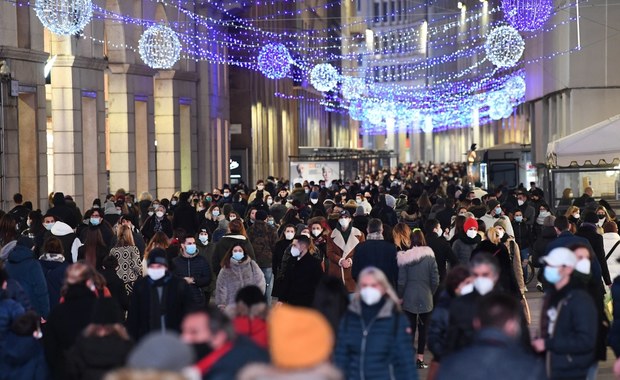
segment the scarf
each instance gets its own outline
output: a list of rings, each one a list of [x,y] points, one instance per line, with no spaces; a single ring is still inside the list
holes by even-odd
[[[64,255],[56,253],[45,253],[39,257],[39,260],[45,261],[49,261],[62,263],[66,260],[65,259]]]
[[[367,240],[384,240],[384,237],[382,233],[378,232],[373,232],[375,233],[369,233],[367,236]]]

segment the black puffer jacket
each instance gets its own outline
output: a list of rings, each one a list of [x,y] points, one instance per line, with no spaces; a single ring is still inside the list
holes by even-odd
[[[178,278],[190,277],[194,278],[194,283],[189,285],[189,287],[193,303],[193,306],[201,306],[205,304],[205,296],[202,287],[208,286],[211,281],[211,270],[209,264],[205,258],[198,255],[191,257],[178,256],[174,260],[174,273]]]

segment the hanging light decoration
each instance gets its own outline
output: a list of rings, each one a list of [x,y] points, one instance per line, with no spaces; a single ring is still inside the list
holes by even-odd
[[[364,101],[363,106],[364,119],[368,120],[371,124],[377,125],[382,123],[383,119],[383,110],[380,102],[371,98],[369,98]]]
[[[524,52],[525,42],[516,29],[510,26],[501,26],[492,30],[488,36],[485,45],[485,50],[488,58],[492,63],[498,67],[512,67],[518,62]]]
[[[327,63],[319,64],[315,65],[310,73],[310,81],[314,88],[322,92],[327,92],[333,90],[336,86],[338,82],[339,74],[338,72],[332,65]]]
[[[93,14],[93,7],[92,0],[37,0],[34,7],[37,16],[45,28],[49,29],[54,34],[67,36],[80,33],[88,23],[92,20]]]
[[[273,79],[281,79],[286,77],[290,70],[290,66],[293,61],[287,47],[280,43],[270,43],[261,47],[257,60],[259,70],[267,77]]]
[[[366,85],[364,79],[355,77],[344,76],[342,82],[342,94],[345,99],[352,99],[361,97],[366,91]]]
[[[502,0],[502,8],[506,21],[515,28],[520,31],[527,31],[529,32],[539,30],[550,19],[553,9],[553,0]]]
[[[520,99],[525,96],[526,88],[526,83],[524,78],[520,75],[515,75],[506,81],[504,88],[505,93],[512,99]]]
[[[489,107],[489,117],[494,120],[499,120],[505,117],[506,114],[510,115],[513,108],[509,96],[503,91],[499,90],[492,93],[488,95],[487,99],[487,103]]]
[[[149,67],[156,69],[170,69],[179,60],[181,49],[181,44],[176,32],[167,26],[158,24],[150,27],[141,35],[139,42],[139,52],[142,59]]]
[[[363,112],[362,101],[359,99],[356,100],[350,103],[348,110],[349,110],[349,114],[352,119],[357,121],[361,121],[364,117]]]

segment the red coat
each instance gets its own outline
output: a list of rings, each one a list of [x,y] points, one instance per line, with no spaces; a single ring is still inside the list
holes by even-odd
[[[268,331],[266,321],[259,317],[238,316],[233,320],[234,329],[237,334],[246,336],[253,340],[257,345],[263,348],[268,348]]]

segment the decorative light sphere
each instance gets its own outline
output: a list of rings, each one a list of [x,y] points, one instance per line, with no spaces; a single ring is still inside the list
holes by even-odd
[[[487,103],[489,107],[489,117],[494,120],[499,120],[505,117],[506,114],[510,115],[512,112],[512,105],[509,96],[503,91],[499,90],[492,93],[488,94],[487,99]]]
[[[524,78],[520,75],[516,75],[507,80],[504,86],[505,93],[513,99],[520,99],[525,96],[526,88],[526,83]]]
[[[342,82],[342,94],[345,99],[352,99],[361,97],[366,91],[366,85],[364,79],[355,77],[344,76]]]
[[[156,69],[170,69],[179,60],[181,49],[181,43],[176,33],[170,28],[164,25],[153,25],[146,30],[139,39],[139,52],[142,59],[149,67]]]
[[[383,111],[381,103],[373,99],[365,99],[363,106],[363,112],[365,119],[369,121],[372,124],[381,124],[383,117]]]
[[[498,67],[512,67],[517,63],[523,54],[525,46],[525,42],[516,29],[510,26],[501,26],[492,30],[489,34],[485,43],[485,48],[486,54],[489,60]]]
[[[87,24],[92,20],[93,15],[92,0],[37,0],[34,7],[37,16],[45,28],[49,29],[53,33],[59,35],[75,35],[82,31]]]
[[[506,21],[515,28],[520,31],[535,31],[541,28],[550,18],[553,10],[553,0],[502,0],[502,8]]]
[[[352,119],[357,121],[361,121],[364,118],[362,104],[361,100],[356,100],[358,101],[352,102],[349,106],[349,114]]]
[[[330,64],[325,63],[321,64],[317,64],[311,71],[310,74],[310,81],[314,88],[322,92],[327,92],[333,90],[336,86],[338,82],[339,76],[338,71]]]
[[[259,69],[266,77],[273,79],[281,79],[287,76],[290,70],[292,59],[287,47],[280,43],[270,43],[261,47],[257,60]]]

